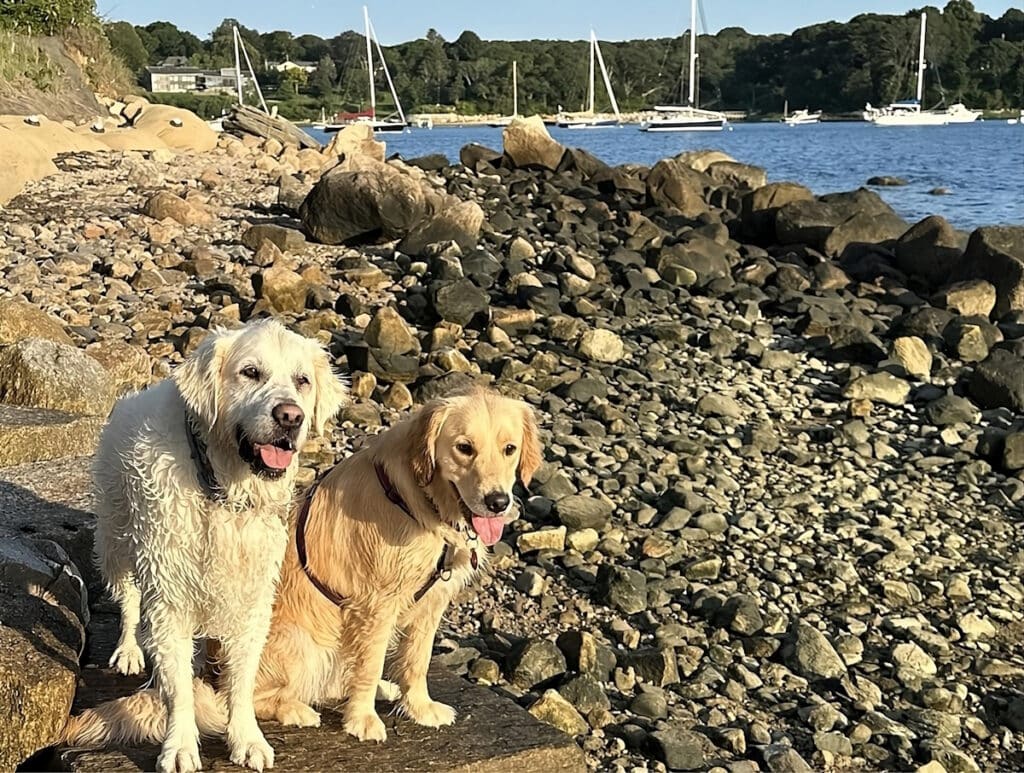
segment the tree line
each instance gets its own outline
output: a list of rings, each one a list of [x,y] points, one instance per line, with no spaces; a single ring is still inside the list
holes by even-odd
[[[845,23],[828,22],[799,29],[789,35],[754,35],[734,26],[699,38],[699,102],[708,108],[742,110],[755,114],[781,113],[785,100],[791,109],[805,107],[839,113],[861,110],[865,102],[880,104],[914,95],[920,8],[901,15],[862,14]],[[589,44],[584,40],[485,41],[469,30],[450,42],[432,29],[420,39],[385,48],[385,56],[399,96],[407,112],[453,109],[462,114],[507,113],[511,111],[511,61],[518,60],[520,112],[554,112],[558,105],[577,111],[586,102]],[[364,35],[350,30],[327,39],[312,35],[295,36],[286,31],[259,32],[227,18],[205,40],[164,20],[139,27],[122,21],[105,25],[112,46],[137,73],[170,57],[185,57],[196,67],[233,66],[232,26],[238,26],[263,84],[279,97],[311,110],[360,109],[368,102]],[[977,11],[969,0],[949,0],[942,10],[929,5],[925,107],[962,101],[971,107],[994,110],[1024,107],[1024,11],[1012,8],[996,19]],[[686,80],[688,35],[600,44],[620,106],[629,111],[678,100]],[[276,73],[264,65],[287,59],[317,63],[314,73]],[[598,104],[608,101],[598,85]]]

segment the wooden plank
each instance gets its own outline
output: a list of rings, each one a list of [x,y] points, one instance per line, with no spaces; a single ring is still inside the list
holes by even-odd
[[[237,135],[250,134],[268,139],[272,138],[286,145],[321,150],[321,144],[300,128],[280,116],[272,117],[255,108],[247,106],[236,106],[230,115],[225,117],[223,123],[224,130]]]

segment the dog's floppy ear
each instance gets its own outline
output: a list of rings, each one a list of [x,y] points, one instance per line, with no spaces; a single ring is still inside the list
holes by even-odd
[[[425,405],[412,420],[410,443],[411,465],[419,487],[425,487],[432,482],[436,467],[436,449],[439,435],[450,408],[449,404],[442,400],[435,400]]]
[[[336,415],[348,397],[348,390],[346,385],[333,369],[328,352],[310,341],[315,350],[313,358],[314,366],[314,377],[315,399],[313,421],[314,429],[318,435],[322,435],[326,424],[329,419]]]
[[[172,377],[186,405],[202,423],[209,427],[213,427],[217,421],[221,392],[221,370],[231,344],[237,333],[222,329],[215,329],[208,334],[194,351],[174,370]]]
[[[528,486],[543,460],[543,452],[540,440],[538,427],[534,410],[528,406],[524,406],[522,423],[523,427],[523,438],[521,446],[518,474],[523,486]]]

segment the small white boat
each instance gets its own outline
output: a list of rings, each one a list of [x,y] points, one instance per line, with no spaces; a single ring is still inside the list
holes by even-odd
[[[787,101],[784,118],[780,120],[785,124],[791,126],[795,126],[819,123],[822,115],[822,111],[811,112],[807,109],[800,109],[795,111],[791,114],[788,113],[788,103]]]
[[[588,108],[586,113],[575,115],[559,114],[556,124],[559,128],[572,129],[586,129],[609,128],[621,125],[621,116],[607,70],[601,53],[596,35],[593,28],[590,33],[590,55],[588,101]],[[596,84],[595,61],[599,66],[605,87],[609,96],[615,118],[598,116],[595,112],[595,100]]]
[[[657,105],[654,109],[657,115],[641,125],[640,130],[646,132],[711,131],[722,131],[727,123],[726,116],[721,112],[700,109],[697,105],[697,54],[696,50],[697,28],[697,0],[691,0],[689,67],[689,90],[686,105]]]
[[[1024,110],[1021,110],[1019,117],[1015,118],[1007,119],[1006,123],[1010,125],[1024,125]]]
[[[939,110],[923,110],[924,76],[926,68],[925,52],[927,13],[921,12],[918,71],[916,98],[898,101],[882,108],[877,108],[868,103],[863,112],[864,120],[879,126],[932,126],[975,122],[981,115],[981,111],[971,110],[961,103],[956,103],[945,109]]]
[[[434,125],[432,118],[429,116],[421,116],[416,118],[413,125],[417,128],[426,129],[432,129]]]
[[[517,64],[516,60],[513,59],[512,66],[513,102],[513,111],[511,116],[505,116],[488,123],[488,126],[494,128],[501,128],[509,125],[514,119],[519,117],[518,108]]]

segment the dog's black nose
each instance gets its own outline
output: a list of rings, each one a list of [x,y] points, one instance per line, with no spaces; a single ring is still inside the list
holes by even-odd
[[[508,507],[510,502],[509,495],[501,491],[494,491],[487,494],[484,498],[484,502],[490,512],[497,514],[504,513]]]
[[[283,403],[274,407],[272,411],[272,416],[278,425],[286,429],[294,429],[300,427],[304,419],[304,414],[302,410],[298,405],[291,403]]]

